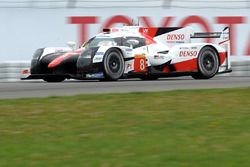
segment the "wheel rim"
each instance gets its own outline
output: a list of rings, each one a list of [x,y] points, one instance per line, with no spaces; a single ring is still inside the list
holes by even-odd
[[[203,64],[204,68],[208,71],[212,71],[214,69],[215,61],[212,55],[210,54],[205,54]]]
[[[108,66],[110,71],[113,73],[117,73],[120,69],[121,64],[120,60],[117,56],[116,54],[112,54],[109,56],[108,63],[109,61],[109,66]]]

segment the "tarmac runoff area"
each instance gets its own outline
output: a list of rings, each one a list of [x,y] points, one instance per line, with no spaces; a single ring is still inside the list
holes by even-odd
[[[4,82],[0,83],[0,99],[26,98],[33,97],[65,96],[77,95],[80,94],[88,94],[111,93],[116,93],[139,92],[143,92],[164,91],[173,90],[196,89],[225,88],[229,88],[250,87],[250,77],[237,77],[217,76],[213,78],[208,80],[195,80],[190,77],[164,78],[153,81],[142,81],[138,79],[121,80],[114,82],[85,81],[69,80],[59,83],[48,83],[41,80],[34,80],[14,82]]]

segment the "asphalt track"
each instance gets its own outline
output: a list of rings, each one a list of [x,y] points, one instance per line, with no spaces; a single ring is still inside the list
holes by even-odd
[[[29,81],[11,82],[4,82],[0,83],[0,99],[24,98],[29,97],[37,97],[60,96],[65,96],[81,94],[111,93],[137,92],[163,91],[172,90],[195,89],[223,88],[246,87],[250,87],[250,77],[233,77],[217,76],[213,78],[208,80],[195,80],[190,77],[166,78],[161,79],[154,81],[142,81],[138,79],[125,80],[121,80],[114,82],[85,81],[80,81],[70,80],[60,83],[47,83],[40,80]]]

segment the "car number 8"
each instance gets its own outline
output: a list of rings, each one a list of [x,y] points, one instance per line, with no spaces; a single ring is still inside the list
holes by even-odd
[[[145,60],[144,59],[140,59],[140,69],[142,72],[145,68]]]

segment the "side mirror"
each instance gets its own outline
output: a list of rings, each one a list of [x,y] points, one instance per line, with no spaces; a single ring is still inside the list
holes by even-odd
[[[129,46],[132,47],[133,47],[139,44],[139,41],[135,39],[131,39],[126,42],[131,45]]]
[[[68,47],[69,47],[73,50],[75,50],[76,43],[74,41],[71,41],[67,42]]]

